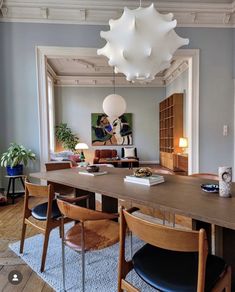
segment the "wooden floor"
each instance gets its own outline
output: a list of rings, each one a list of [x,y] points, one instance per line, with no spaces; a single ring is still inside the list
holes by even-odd
[[[0,292],[18,292],[22,291],[26,292],[50,292],[54,290],[48,285],[34,272],[18,257],[8,248],[8,244],[12,242],[19,241],[20,239],[22,223],[23,198],[17,198],[14,205],[10,204],[5,206],[0,206]],[[19,285],[13,286],[8,280],[8,275],[12,270],[17,270],[21,272],[23,276],[23,280]],[[27,237],[33,236],[37,233],[33,227],[27,226]],[[32,206],[41,202],[32,198]],[[156,170],[163,169],[165,168],[157,166],[149,166]]]
[[[48,285],[34,272],[17,256],[8,248],[8,244],[16,241],[20,240],[22,221],[23,198],[17,198],[15,205],[0,206],[0,292],[18,292],[22,291],[26,292],[50,292],[55,291]],[[11,284],[8,280],[8,275],[12,270],[17,270],[21,272],[23,276],[23,280],[20,284],[15,286]],[[36,234],[35,229],[34,229],[28,225],[27,238]],[[35,201],[31,203],[37,204],[39,202],[34,200]]]

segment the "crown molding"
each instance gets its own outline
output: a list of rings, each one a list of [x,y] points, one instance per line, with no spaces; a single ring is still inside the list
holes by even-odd
[[[4,3],[0,1],[0,8],[1,12],[0,17],[0,22],[24,22],[47,23],[78,24],[108,24],[108,20],[111,18],[118,18],[122,13],[124,7],[126,6],[132,9],[139,7],[139,1],[109,0],[88,0],[84,1],[72,0],[52,0],[48,1],[44,0],[26,0],[22,1],[18,0],[5,0]],[[235,27],[235,0],[231,3],[203,3],[193,2],[189,3],[185,2],[168,2],[164,1],[158,2],[155,5],[159,12],[164,13],[172,12],[177,20],[179,27]],[[143,5],[146,6],[148,5],[153,1],[144,1]]]
[[[58,87],[113,87],[114,85],[112,76],[61,76],[57,75],[53,80],[54,80],[54,85]],[[140,82],[136,83],[129,82],[123,77],[116,76],[115,79],[115,87],[123,87],[121,88],[128,87],[161,87],[165,87],[165,82],[161,77],[157,77],[150,83],[145,82],[139,83]]]

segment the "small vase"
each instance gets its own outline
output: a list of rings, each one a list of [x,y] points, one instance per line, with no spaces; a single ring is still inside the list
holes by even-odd
[[[219,178],[219,193],[220,197],[222,197],[226,198],[231,197],[232,179],[232,167],[228,167],[224,166],[225,167],[219,167],[219,172],[218,170]]]

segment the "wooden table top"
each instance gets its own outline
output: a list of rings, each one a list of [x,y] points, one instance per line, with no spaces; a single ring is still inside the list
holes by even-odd
[[[119,199],[132,201],[133,204],[136,203],[187,216],[199,220],[220,226],[229,228],[235,230],[235,183],[233,183],[232,191],[233,195],[231,198],[222,198],[217,194],[206,193],[201,190],[200,185],[206,182],[215,182],[213,181],[191,177],[172,175],[163,175],[165,178],[165,182],[151,187],[147,186],[124,182],[125,175],[131,174],[132,170],[102,167],[101,170],[106,170],[108,174],[101,176],[86,176],[78,174],[79,170],[76,168],[37,173],[32,173],[31,177],[47,180],[54,182],[89,191],[98,193]]]

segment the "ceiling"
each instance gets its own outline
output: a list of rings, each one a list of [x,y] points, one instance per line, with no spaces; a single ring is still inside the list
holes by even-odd
[[[63,23],[68,24],[107,24],[110,18],[119,18],[125,6],[133,9],[139,7],[139,0],[52,0],[0,0],[0,22],[6,22],[8,21],[15,22]],[[142,6],[147,6],[154,2],[156,7],[160,12],[165,13],[172,12],[177,20],[178,26],[197,27],[235,27],[235,0],[152,0],[142,0]]]
[[[60,86],[109,86],[107,87],[113,86],[113,68],[108,65],[107,57],[99,56],[91,56],[87,57],[74,57],[60,58],[56,57],[47,59],[48,65],[47,65],[49,74],[53,77],[55,85]],[[172,82],[172,78],[174,79],[178,77],[188,66],[186,61],[182,59],[178,58],[179,59],[174,58],[171,63],[171,67],[157,74],[155,80],[148,84],[144,82],[140,83],[133,83],[126,81],[124,74],[115,74],[115,82],[117,86],[122,86],[126,87],[133,86],[147,86],[152,87],[165,86],[167,82]]]

